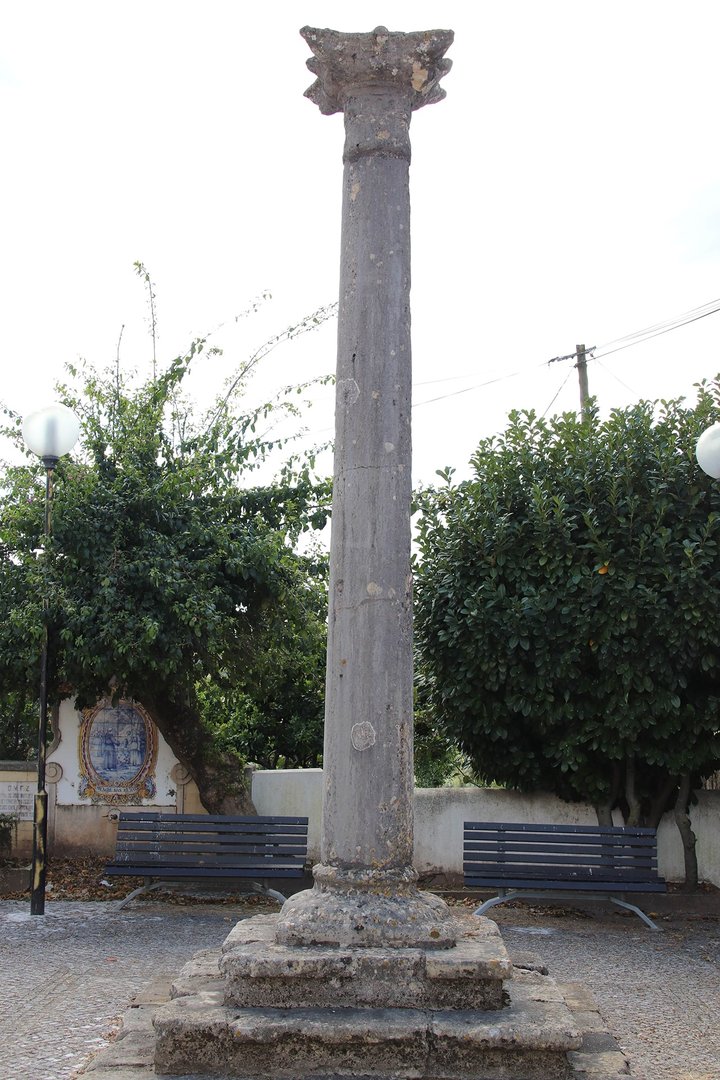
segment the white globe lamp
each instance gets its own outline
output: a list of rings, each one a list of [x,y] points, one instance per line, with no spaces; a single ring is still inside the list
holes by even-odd
[[[715,423],[704,431],[699,438],[696,445],[696,456],[699,466],[706,474],[715,479],[720,479],[720,423]]]
[[[30,450],[43,460],[46,466],[56,464],[58,459],[69,452],[78,440],[80,429],[78,418],[70,408],[61,404],[54,404],[29,414],[23,421],[22,430],[23,439]]]

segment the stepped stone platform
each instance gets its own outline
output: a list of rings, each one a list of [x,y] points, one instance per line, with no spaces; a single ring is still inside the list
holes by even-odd
[[[201,953],[188,963],[173,984],[170,1001],[155,1012],[155,1075],[225,1077],[252,1080],[260,1076],[289,1080],[353,1077],[401,1080],[569,1080],[576,1075],[567,1053],[582,1048],[582,1035],[560,991],[549,976],[529,966],[514,969],[495,923],[466,914],[454,920],[458,944],[451,949],[415,949],[280,945],[275,939],[276,915],[263,915],[238,923],[221,950]]]
[[[291,1010],[274,1007],[250,1008],[226,1004],[227,987],[220,967],[239,941],[247,945],[249,935],[265,936],[268,922],[262,917],[244,921],[245,934],[233,930],[224,951],[213,949],[197,954],[171,983],[159,978],[138,995],[125,1015],[117,1040],[95,1057],[85,1070],[88,1080],[154,1080],[162,1076],[179,1080],[206,1080],[210,1078],[265,1080],[271,1075],[287,1080],[308,1076],[316,1080],[471,1080],[628,1080],[629,1064],[607,1031],[590,992],[578,983],[556,985],[534,953],[514,953],[501,1009],[432,1009],[311,1007]],[[492,940],[497,932],[492,922],[479,936]],[[390,1045],[390,1061],[380,1047]],[[576,1048],[562,1052],[568,1041]]]

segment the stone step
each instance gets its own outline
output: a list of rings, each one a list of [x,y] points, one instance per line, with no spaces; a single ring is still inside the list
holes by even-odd
[[[246,1007],[295,1008],[355,1007],[436,1009],[501,1009],[504,1003],[503,981],[512,976],[512,964],[495,922],[470,916],[454,920],[458,943],[452,948],[403,948],[311,946],[289,946],[276,943],[274,933],[277,916],[263,916],[239,922],[225,942],[218,970],[225,980],[225,1004]],[[194,972],[209,975],[204,958]],[[185,981],[193,975],[192,965],[182,973]]]
[[[242,1008],[223,1004],[223,990],[208,988],[177,998],[157,1010],[154,1021],[156,1035],[155,1064],[156,1074],[188,1074],[250,1080],[269,1075],[276,1080],[319,1080],[323,1077],[363,1077],[384,1080],[568,1080],[574,1075],[566,1053],[581,1048],[581,1036],[558,988],[551,979],[536,972],[521,972],[508,985],[508,1005],[501,1010],[456,1010],[324,1008]]]

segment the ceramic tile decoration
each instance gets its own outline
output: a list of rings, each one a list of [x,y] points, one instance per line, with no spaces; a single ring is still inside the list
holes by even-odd
[[[78,794],[95,802],[118,804],[133,804],[145,799],[151,799],[156,793],[155,773],[158,745],[155,725],[140,704],[128,701],[121,701],[115,705],[104,702],[84,711],[79,731],[79,751],[80,779]]]

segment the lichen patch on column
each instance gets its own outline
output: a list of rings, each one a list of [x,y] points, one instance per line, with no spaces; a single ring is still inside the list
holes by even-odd
[[[427,69],[422,67],[416,60],[413,64],[412,87],[417,92],[421,92],[427,81],[429,73]]]
[[[338,396],[344,402],[345,407],[349,407],[355,404],[358,400],[360,396],[360,389],[355,379],[349,378],[340,381],[338,384]]]
[[[377,737],[376,732],[371,723],[367,721],[362,721],[364,722],[353,725],[351,732],[351,741],[354,748],[359,751],[364,751],[374,745]]]

